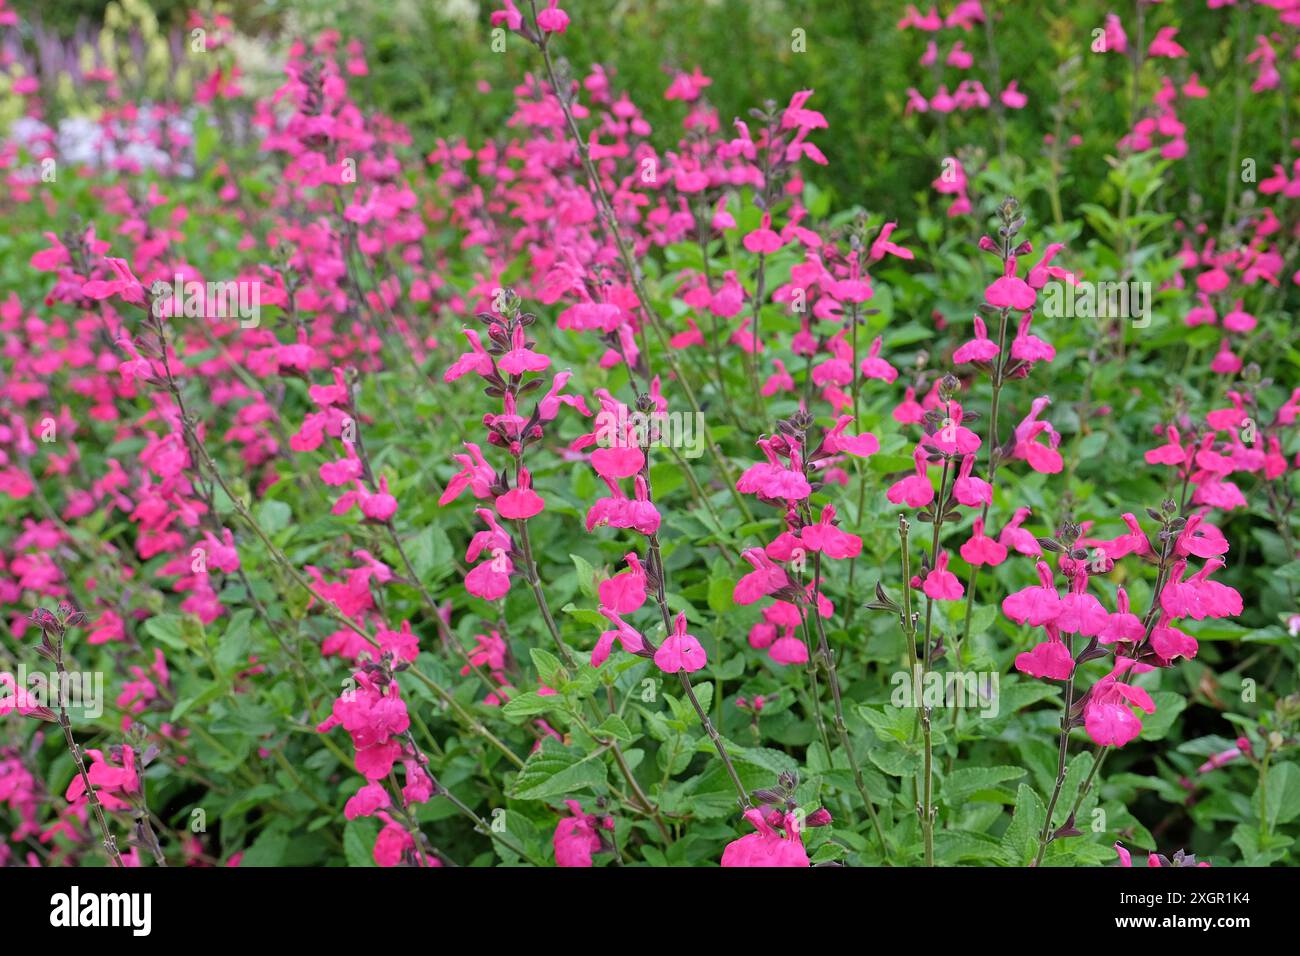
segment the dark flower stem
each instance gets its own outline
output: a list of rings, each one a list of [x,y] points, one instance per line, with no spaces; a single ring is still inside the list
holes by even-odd
[[[117,846],[115,837],[110,832],[103,808],[94,786],[90,780],[83,760],[81,748],[74,739],[62,689],[67,686],[64,658],[64,633],[60,624],[54,648],[54,660],[60,683],[58,719],[68,749],[74,760],[78,772],[81,777],[88,802],[96,819],[105,851],[113,865],[120,868],[125,866]]]

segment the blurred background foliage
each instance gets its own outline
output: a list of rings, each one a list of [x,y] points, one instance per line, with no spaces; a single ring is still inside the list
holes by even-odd
[[[1091,53],[1092,31],[1100,27],[1103,5],[1064,5],[988,0],[992,29],[976,29],[962,37],[977,61],[972,72],[994,94],[1014,78],[1030,100],[1025,110],[951,113],[941,125],[935,114],[903,116],[908,85],[932,92],[935,80],[917,63],[929,35],[896,29],[900,4],[835,0],[568,0],[576,25],[565,37],[563,51],[579,76],[596,62],[614,71],[614,89],[626,89],[668,145],[680,134],[681,104],[662,99],[674,72],[699,68],[714,80],[707,94],[725,124],[768,99],[784,102],[796,89],[816,89],[814,103],[831,125],[816,137],[830,163],[809,174],[840,205],[860,205],[908,221],[932,200],[929,184],[939,174],[941,158],[970,146],[988,155],[999,151],[999,132],[1005,136],[1004,168],[1014,177],[1045,165],[1045,134],[1082,138],[1063,158],[1061,189],[1067,219],[1080,203],[1112,200],[1106,158],[1134,118],[1133,62],[1123,55]],[[421,150],[439,138],[462,135],[474,143],[500,134],[511,107],[511,89],[536,64],[524,41],[511,35],[502,54],[492,52],[489,15],[498,4],[473,0],[236,0],[219,4],[273,72],[288,38],[329,27],[364,43],[372,73],[364,80],[363,99],[409,125]],[[1234,44],[1246,51],[1273,12],[1249,6],[1220,11],[1197,3],[1149,8],[1148,20],[1162,24],[1174,14],[1189,60],[1162,61],[1162,71],[1181,84],[1195,64],[1212,97],[1181,106],[1192,156],[1169,170],[1162,195],[1188,196],[1187,209],[1222,209],[1231,163],[1233,111],[1223,106],[1245,91],[1250,77],[1235,69]],[[1239,156],[1256,160],[1261,177],[1289,154],[1286,87],[1245,111]],[[27,31],[48,30],[70,38],[102,21],[107,4],[93,0],[14,0]],[[183,31],[190,0],[147,0],[163,30]],[[1137,88],[1137,107],[1148,109],[1158,81],[1149,70]],[[1021,196],[1044,217],[1050,211],[1047,194]],[[1132,30],[1133,5],[1120,3],[1116,10]],[[802,31],[803,52],[795,52],[796,31]]]

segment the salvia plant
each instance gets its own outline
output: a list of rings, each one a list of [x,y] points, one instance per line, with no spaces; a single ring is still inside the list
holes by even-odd
[[[818,186],[837,156],[823,91],[794,87],[725,116],[709,97],[719,63],[672,62],[649,120],[611,62],[581,66],[565,54],[604,15],[575,0],[503,0],[479,21],[483,56],[508,58],[510,115],[491,135],[424,138],[373,105],[365,43],[335,29],[278,39],[261,63],[225,12],[193,12],[170,37],[146,8],[112,5],[103,41],[74,52],[0,3],[4,239],[0,374],[0,864],[15,866],[1134,866],[1266,865],[1293,861],[1300,824],[1298,729],[1300,355],[1292,321],[1300,277],[1300,165],[1291,131],[1300,23],[1296,0],[1209,0],[1217,30],[1183,31],[1174,3],[1085,4],[1095,25],[1057,58],[1030,59],[999,37],[1017,8],[993,0],[898,7],[892,38],[911,66],[853,108],[885,113],[926,155],[928,189],[867,210]],[[1081,112],[1077,91],[1088,71],[1102,71],[1128,118],[1116,129]],[[791,26],[791,57],[817,41],[815,20]],[[1093,154],[1103,170],[1096,191],[1073,188]],[[1231,143],[1213,142],[1209,117],[1233,116]]]

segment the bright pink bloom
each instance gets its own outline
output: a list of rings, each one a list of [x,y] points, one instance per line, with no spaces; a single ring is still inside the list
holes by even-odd
[[[517,487],[503,494],[496,499],[495,505],[499,514],[505,519],[528,519],[540,513],[544,508],[545,503],[543,498],[531,489],[531,476],[527,468],[520,468]]]
[[[854,557],[860,553],[862,548],[862,538],[835,527],[835,510],[833,504],[824,506],[819,523],[804,526],[800,533],[802,541],[810,551],[819,551],[825,554],[828,558],[841,559]]]
[[[988,482],[971,474],[976,462],[976,456],[972,454],[964,457],[957,477],[953,486],[954,496],[959,503],[968,507],[978,507],[992,502],[993,488]]]
[[[984,520],[978,517],[974,520],[972,535],[960,548],[960,555],[967,563],[973,566],[991,565],[996,566],[1006,560],[1008,552],[1006,547],[984,534]]]
[[[721,867],[806,867],[811,865],[798,831],[798,819],[792,814],[784,816],[785,834],[781,834],[768,823],[760,810],[751,808],[743,815],[759,831],[734,840],[725,847],[721,861]]]
[[[922,448],[919,444],[914,451],[915,473],[891,485],[887,492],[887,499],[894,504],[905,504],[909,507],[916,508],[924,507],[934,500],[935,491],[926,473],[927,462]]]
[[[1032,626],[1041,626],[1055,621],[1061,612],[1061,600],[1054,586],[1052,569],[1041,560],[1036,563],[1040,584],[1026,588],[1008,595],[1003,601],[1002,608],[1007,617],[1018,623],[1026,623]]]
[[[1049,640],[1035,645],[1030,651],[1019,654],[1015,660],[1015,666],[1018,671],[1040,679],[1067,680],[1074,671],[1075,663],[1067,647],[1054,626],[1047,625]]]
[[[1007,259],[1003,276],[996,280],[986,288],[986,298],[990,305],[1000,308],[1008,308],[1018,310],[1027,310],[1033,307],[1036,297],[1034,289],[1027,283],[1015,275],[1016,263],[1015,257],[1011,256]]]
[[[686,631],[687,625],[686,616],[683,611],[676,617],[673,633],[667,636],[654,655],[654,660],[657,666],[666,673],[693,672],[703,668],[707,663],[706,653],[697,639]]]
[[[949,556],[947,552],[941,551],[936,559],[934,567],[928,572],[924,580],[923,591],[929,598],[937,600],[958,600],[964,595],[964,588],[955,574],[948,570]]]
[[[592,854],[604,849],[600,833],[601,829],[611,829],[613,821],[608,819],[604,824],[598,817],[584,813],[579,801],[565,800],[571,816],[560,818],[554,831],[553,842],[556,864],[560,867],[592,867]]]
[[[615,625],[615,630],[603,631],[591,655],[591,666],[599,668],[608,657],[616,640],[627,653],[637,653],[645,646],[643,636],[623,620],[619,613],[602,605],[597,610]]]
[[[988,337],[986,325],[980,315],[975,315],[974,322],[975,338],[963,344],[953,353],[952,360],[958,364],[989,361],[998,355],[1000,351],[999,346]]]
[[[1092,687],[1084,707],[1085,728],[1090,738],[1097,744],[1120,747],[1135,739],[1141,733],[1142,724],[1131,708],[1135,705],[1148,714],[1155,713],[1155,704],[1144,689],[1120,682],[1118,678],[1131,667],[1136,672],[1151,669],[1126,657],[1119,657],[1115,668]]]
[[[760,227],[747,234],[743,240],[744,247],[752,253],[771,254],[782,248],[784,244],[779,235],[770,228],[772,219],[771,213],[764,213],[762,219]]]
[[[1098,634],[1099,641],[1103,644],[1121,642],[1132,643],[1140,641],[1145,637],[1145,628],[1140,618],[1131,612],[1128,596],[1124,588],[1120,587],[1117,594],[1117,611],[1109,616],[1106,623]]]
[[[646,578],[645,571],[635,552],[629,552],[625,557],[629,569],[601,582],[598,587],[598,593],[601,605],[608,607],[620,614],[628,614],[642,607],[646,600]]]
[[[754,603],[763,597],[789,586],[790,582],[784,570],[771,559],[762,549],[752,548],[742,552],[742,557],[752,565],[754,570],[741,577],[733,587],[733,598],[736,603],[743,605]]]

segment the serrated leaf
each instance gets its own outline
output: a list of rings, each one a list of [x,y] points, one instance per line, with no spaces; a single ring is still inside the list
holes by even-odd
[[[514,782],[511,795],[520,800],[542,800],[557,796],[567,795],[583,790],[605,787],[608,775],[601,750],[580,757],[549,741],[530,756]]]
[[[612,714],[596,728],[597,734],[604,737],[612,737],[622,741],[630,741],[637,739],[621,716]]]
[[[509,718],[524,717],[547,712],[560,706],[562,699],[559,695],[542,695],[537,692],[529,691],[518,695],[510,699],[502,709],[502,713]]]
[[[950,773],[944,783],[942,793],[944,802],[952,806],[958,805],[980,791],[996,788],[999,784],[1025,775],[1025,768],[1012,766],[960,768]]]
[[[1022,783],[1018,788],[1015,808],[1011,822],[1003,836],[1001,844],[1004,859],[1014,866],[1026,866],[1032,862],[1037,852],[1038,842],[1043,828],[1047,810],[1038,794],[1029,786]]]
[[[377,865],[373,856],[373,847],[378,835],[378,827],[374,820],[367,818],[357,818],[347,822],[344,828],[343,843],[345,857],[350,867],[373,867]]]

